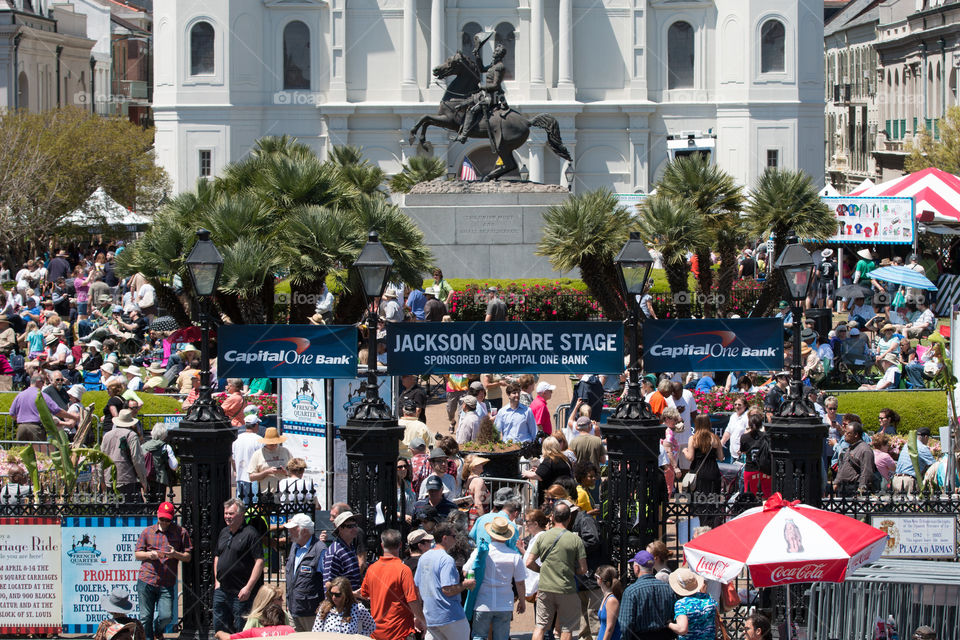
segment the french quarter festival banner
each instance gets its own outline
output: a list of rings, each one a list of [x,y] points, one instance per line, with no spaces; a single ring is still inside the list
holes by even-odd
[[[217,368],[219,377],[292,378],[355,378],[357,374],[357,355],[358,333],[355,326],[273,325],[223,325],[218,330],[218,355]]]
[[[497,371],[507,373],[549,373],[594,374],[617,373],[623,370],[623,324],[613,322],[471,322],[429,323],[387,323],[387,354],[388,372],[393,375],[458,373],[463,374]]]
[[[720,371],[765,371],[782,369],[784,364],[782,319],[778,318],[758,318],[754,319],[708,319],[648,320],[643,323],[644,369],[652,372],[679,371],[713,372]]]

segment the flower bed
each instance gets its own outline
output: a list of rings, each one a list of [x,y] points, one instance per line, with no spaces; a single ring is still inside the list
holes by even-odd
[[[703,414],[712,414],[733,411],[733,404],[735,400],[742,397],[747,400],[748,410],[753,407],[763,408],[763,404],[765,396],[765,390],[752,394],[728,393],[722,390],[707,392],[693,391],[694,396],[697,406],[697,412]]]
[[[500,288],[500,296],[507,306],[507,320],[518,321],[579,321],[602,317],[599,305],[587,292],[557,283],[542,285],[538,285],[512,284]],[[487,303],[486,284],[472,284],[463,289],[454,292],[448,306],[450,315],[457,321],[481,321],[485,318]]]

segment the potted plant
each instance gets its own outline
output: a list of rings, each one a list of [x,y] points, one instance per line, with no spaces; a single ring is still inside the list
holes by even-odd
[[[461,455],[478,454],[490,460],[485,467],[485,474],[492,477],[520,479],[520,458],[532,455],[537,446],[537,442],[525,443],[513,441],[504,441],[491,420],[482,419],[476,440],[467,442],[460,446]]]

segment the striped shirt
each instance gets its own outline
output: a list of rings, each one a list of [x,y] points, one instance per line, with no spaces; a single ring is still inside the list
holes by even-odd
[[[350,582],[354,590],[360,589],[362,582],[356,550],[336,536],[325,552],[323,563],[323,574],[325,583],[330,582],[336,577],[345,576]]]
[[[623,638],[627,640],[638,634],[665,629],[674,616],[674,606],[677,598],[670,586],[666,583],[656,579],[652,574],[641,576],[624,591],[618,616]]]

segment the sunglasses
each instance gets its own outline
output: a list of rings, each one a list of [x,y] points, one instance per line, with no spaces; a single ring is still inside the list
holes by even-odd
[[[350,523],[346,524],[343,524],[341,528],[349,529],[353,529],[358,528],[358,524],[354,523]]]
[[[331,597],[336,598],[341,597],[343,594],[340,592],[335,592],[331,591],[330,593]]]
[[[405,465],[397,465],[397,468],[400,469],[404,469],[409,468],[409,465],[403,464]]]

